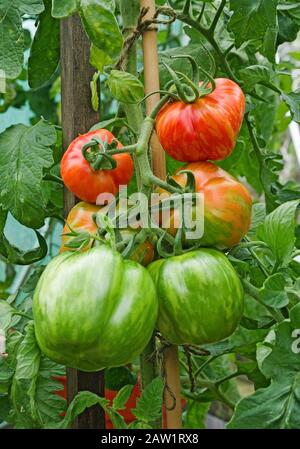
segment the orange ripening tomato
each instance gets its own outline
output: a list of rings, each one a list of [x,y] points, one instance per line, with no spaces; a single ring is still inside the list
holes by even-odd
[[[67,251],[77,250],[66,246],[74,237],[66,235],[73,230],[79,232],[88,232],[91,234],[96,234],[98,229],[97,225],[94,219],[94,215],[101,210],[107,211],[107,207],[103,207],[83,202],[80,202],[74,206],[69,213],[62,234],[62,240],[60,249],[60,253]],[[154,246],[148,241],[138,244],[131,255],[130,259],[139,262],[145,266],[152,262],[154,258]],[[120,229],[121,236],[125,242],[129,242],[130,238],[138,231],[128,228]],[[93,241],[91,239],[88,244],[81,248],[81,251],[87,251],[91,246]]]
[[[198,99],[195,103],[187,104],[181,101],[170,101],[160,110],[156,120],[156,129],[161,144],[164,149],[173,159],[184,162],[190,162],[212,160],[222,160],[230,155],[236,143],[237,137],[241,127],[245,110],[245,95],[239,86],[231,80],[223,78],[215,79],[216,85],[215,91],[203,97]]]
[[[199,240],[202,246],[215,247],[221,249],[225,249],[230,248],[238,244],[247,233],[250,227],[252,203],[251,195],[245,186],[224,170],[210,162],[198,162],[189,164],[178,169],[176,173],[172,177],[177,183],[184,187],[186,183],[187,178],[185,173],[178,173],[182,170],[189,170],[193,173],[195,180],[195,191],[204,193],[204,234]],[[178,230],[173,225],[178,218],[178,209],[171,211],[169,232],[174,236]],[[186,241],[187,244],[194,244],[196,240]],[[193,219],[195,216],[194,208],[198,206],[193,206],[192,213]],[[160,191],[166,193],[161,188]]]
[[[79,136],[73,140],[64,154],[61,163],[61,175],[65,185],[75,196],[84,201],[91,203],[95,203],[99,194],[106,193],[116,194],[120,185],[127,185],[130,181],[133,175],[134,167],[130,154],[125,153],[121,154],[117,154],[113,156],[117,163],[117,167],[111,170],[103,169],[94,171],[82,154],[82,149],[84,145],[91,141],[93,137],[97,137],[104,142],[111,143],[115,138],[112,133],[104,129],[98,129]],[[122,148],[122,143],[118,142],[117,148]]]
[[[62,236],[62,240],[60,249],[60,253],[71,250],[72,249],[66,246],[72,239],[72,236],[65,235],[71,232],[71,229],[78,232],[89,232],[90,234],[94,234],[97,232],[98,228],[94,220],[93,219],[93,215],[97,213],[102,207],[91,204],[83,202],[80,202],[71,209],[67,218],[66,223],[63,229]],[[92,240],[81,250],[85,251],[91,247]]]

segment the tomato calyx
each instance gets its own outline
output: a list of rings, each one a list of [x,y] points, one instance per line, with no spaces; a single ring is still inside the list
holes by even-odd
[[[89,142],[82,147],[82,154],[84,158],[90,165],[93,171],[104,170],[111,170],[117,168],[117,163],[116,161],[109,152],[111,150],[113,151],[117,149],[117,141],[113,140],[110,144],[106,141],[103,141],[96,136],[94,136]]]
[[[200,98],[212,93],[216,86],[215,80],[206,70],[199,66],[197,64],[196,60],[190,55],[177,55],[172,57],[172,59],[188,59],[192,68],[192,75],[191,80],[186,74],[176,70],[174,70],[167,64],[163,62],[164,67],[166,68],[170,75],[172,80],[167,85],[174,99],[174,87],[179,100],[187,104],[196,102]],[[200,72],[206,77],[204,81],[200,81]]]

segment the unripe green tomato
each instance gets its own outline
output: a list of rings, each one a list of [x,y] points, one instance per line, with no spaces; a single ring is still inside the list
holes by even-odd
[[[236,328],[242,316],[244,299],[244,294],[240,279],[226,256],[222,253],[214,249],[204,248],[181,255],[159,260],[150,264],[148,268],[156,285],[159,302],[159,310],[157,327],[163,337],[173,344],[178,345],[200,345],[219,341],[231,335]]]
[[[97,371],[107,367],[121,366],[130,362],[142,352],[152,335],[157,317],[158,303],[154,284],[147,270],[136,262],[123,259],[120,254],[107,246],[103,245],[82,252],[64,252],[51,261],[42,275],[35,290],[33,301],[33,310],[37,341],[42,351],[50,358],[65,365],[85,371]]]

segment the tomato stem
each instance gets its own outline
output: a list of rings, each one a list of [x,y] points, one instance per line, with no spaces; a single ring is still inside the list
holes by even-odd
[[[211,24],[209,28],[209,32],[213,34],[215,30],[220,17],[226,4],[226,0],[222,0],[218,9]]]

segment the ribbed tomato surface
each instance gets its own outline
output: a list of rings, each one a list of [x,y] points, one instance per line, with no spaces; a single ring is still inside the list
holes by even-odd
[[[245,97],[243,92],[239,86],[231,80],[223,78],[215,79],[216,85],[215,91],[201,98],[194,103],[189,104],[179,101],[172,101],[168,103],[162,108],[157,117],[156,124],[156,128],[159,139],[165,151],[173,158],[179,161],[186,162],[213,160],[222,160],[230,155],[236,143],[237,138],[243,120],[245,108]]]
[[[204,205],[204,233],[201,239],[201,246],[207,246],[216,247],[220,249],[224,249],[232,247],[239,243],[242,238],[247,234],[250,226],[252,203],[251,195],[245,186],[227,172],[214,164],[210,162],[199,162],[195,163],[191,163],[177,170],[177,174],[171,176],[175,181],[182,186],[186,186],[186,173],[180,173],[181,170],[191,170],[195,178],[195,188],[196,192],[203,193]],[[173,225],[178,214],[177,208],[171,215],[171,224],[169,232],[175,235],[177,230]],[[193,219],[195,216],[195,208],[193,211]],[[192,245],[195,240],[191,240]]]

